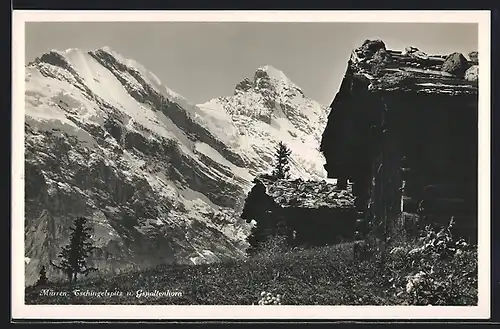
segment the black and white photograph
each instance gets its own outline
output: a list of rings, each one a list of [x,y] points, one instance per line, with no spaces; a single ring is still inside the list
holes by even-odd
[[[28,12],[14,12],[13,65],[13,259],[13,314],[39,318],[46,315],[87,317],[247,318],[466,317],[489,317],[490,236],[489,107],[489,13],[364,12],[330,12],[318,13],[282,12],[242,13],[164,12],[148,13]],[[210,312],[196,306],[211,306]]]

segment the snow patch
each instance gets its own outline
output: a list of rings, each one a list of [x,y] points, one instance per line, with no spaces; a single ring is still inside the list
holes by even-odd
[[[228,167],[234,175],[242,178],[250,182],[253,178],[251,174],[249,173],[248,169],[239,167],[235,165],[231,162],[225,158],[216,150],[209,145],[205,143],[201,142],[196,142],[195,147],[196,151],[203,154],[222,165]]]
[[[215,262],[219,261],[219,259],[212,251],[208,250],[203,250],[197,254],[200,256],[191,257],[190,260],[194,265],[198,265],[198,264]]]
[[[171,100],[176,101],[180,101],[185,102],[187,101],[184,97],[170,89],[165,86],[157,76],[150,71],[146,69],[143,65],[132,59],[126,58],[117,52],[113,50],[107,46],[105,46],[99,49],[111,55],[118,61],[127,66],[136,70],[146,82],[158,92],[162,94]]]

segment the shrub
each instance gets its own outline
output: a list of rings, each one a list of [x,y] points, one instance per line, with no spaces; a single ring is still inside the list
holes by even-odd
[[[274,256],[283,254],[291,251],[291,248],[287,242],[287,238],[282,235],[275,235],[273,236],[269,236],[265,241],[260,244],[259,248],[256,253],[256,257],[272,258]]]
[[[387,269],[392,273],[391,281],[398,289],[397,296],[402,298],[402,303],[412,305],[471,305],[477,303],[477,248],[468,244],[462,239],[455,239],[452,234],[453,221],[449,225],[437,232],[429,226],[424,229],[423,234],[415,247],[398,247],[391,250]]]
[[[353,246],[353,250],[354,258],[360,261],[368,260],[374,256],[376,251],[376,246],[373,244],[367,241],[356,241]]]

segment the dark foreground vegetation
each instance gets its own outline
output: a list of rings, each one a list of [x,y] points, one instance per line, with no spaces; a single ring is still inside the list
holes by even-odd
[[[391,247],[382,258],[383,253],[368,243],[352,243],[302,250],[281,250],[279,241],[268,246],[267,253],[262,253],[244,261],[192,266],[179,265],[163,266],[138,272],[132,272],[111,277],[85,278],[73,283],[46,284],[26,289],[26,304],[196,304],[236,305],[271,304],[296,305],[477,305],[477,249],[460,240],[454,240],[445,229],[438,233],[428,229],[421,239],[410,244]],[[280,295],[278,299],[271,299],[268,294],[274,296]]]

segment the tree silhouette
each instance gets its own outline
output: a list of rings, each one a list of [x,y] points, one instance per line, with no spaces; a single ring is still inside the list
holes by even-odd
[[[45,266],[42,266],[40,271],[39,278],[36,283],[35,285],[38,286],[46,286],[48,283],[48,279],[46,274],[46,270]]]
[[[276,160],[275,167],[272,173],[273,178],[278,179],[289,179],[289,163],[290,159],[291,151],[283,142],[279,142],[278,146],[276,149]]]
[[[84,274],[86,275],[92,271],[98,270],[95,268],[89,267],[87,263],[87,258],[95,248],[92,244],[91,240],[91,228],[87,226],[87,218],[83,217],[78,217],[74,223],[74,227],[71,228],[70,239],[68,244],[62,248],[62,250],[58,256],[60,259],[60,264],[55,264],[51,262],[52,265],[61,270],[66,274],[70,283],[76,281],[78,274]]]

